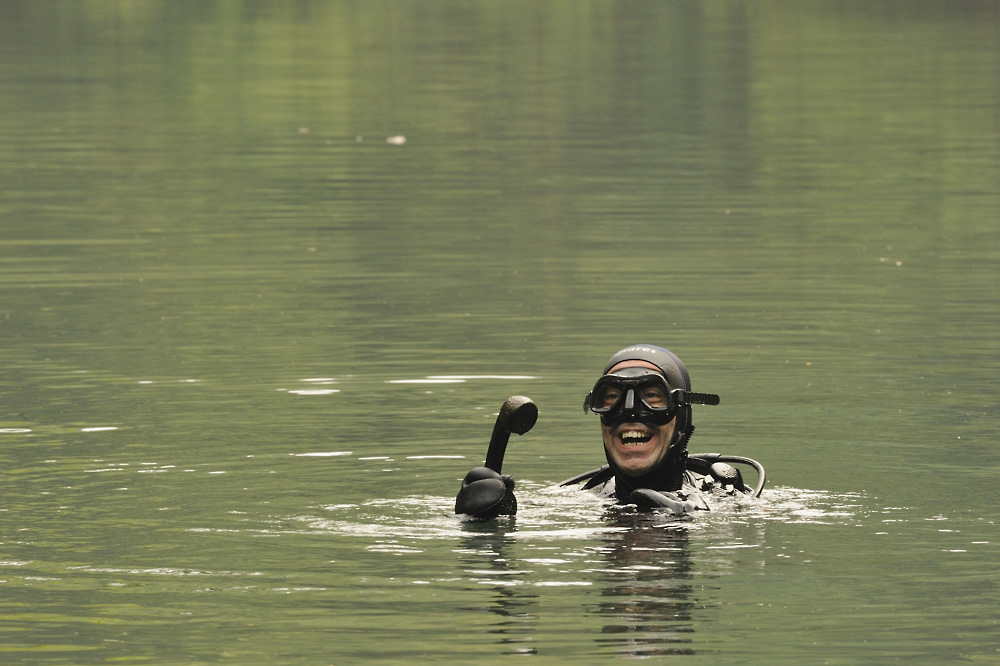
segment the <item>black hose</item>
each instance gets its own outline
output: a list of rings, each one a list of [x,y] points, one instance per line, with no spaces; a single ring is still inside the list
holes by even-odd
[[[502,465],[510,435],[514,433],[522,435],[529,431],[535,424],[538,414],[538,409],[531,399],[523,396],[511,396],[502,405],[493,430],[486,457],[485,466],[500,474],[502,470]]]

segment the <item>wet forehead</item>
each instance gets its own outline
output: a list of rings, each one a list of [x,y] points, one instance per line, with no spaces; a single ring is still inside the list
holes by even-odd
[[[663,374],[662,370],[654,364],[650,362],[642,360],[627,360],[618,363],[608,370],[608,374],[612,373],[618,370],[633,367],[640,367],[654,370],[658,373]]]

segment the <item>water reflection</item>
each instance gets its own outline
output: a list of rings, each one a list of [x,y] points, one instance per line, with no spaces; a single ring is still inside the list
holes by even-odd
[[[619,516],[611,521],[627,530],[610,534],[606,539],[605,553],[607,568],[600,573],[603,580],[602,601],[589,611],[603,617],[605,624],[597,643],[624,655],[645,657],[660,655],[693,654],[690,644],[694,630],[692,614],[697,602],[692,584],[693,570],[686,525],[680,522],[667,525],[653,525],[653,516]]]
[[[662,655],[693,654],[694,611],[699,604],[692,581],[695,567],[690,551],[687,525],[681,521],[662,524],[662,515],[607,515],[604,536],[578,541],[574,539],[568,549],[550,546],[540,532],[517,531],[516,518],[490,523],[464,523],[465,537],[461,540],[460,559],[472,581],[493,591],[488,601],[462,610],[491,613],[497,616],[486,632],[497,635],[499,643],[510,647],[511,652],[521,654],[538,652],[530,643],[537,638],[541,599],[538,589],[545,586],[545,606],[579,603],[579,595],[563,597],[558,588],[592,586],[601,599],[596,602],[584,601],[586,614],[599,620],[597,644],[603,650],[609,649],[620,655],[648,657]],[[546,559],[525,555],[524,550],[547,550]],[[558,574],[571,567],[575,580],[566,582]],[[579,568],[581,559],[596,566]]]
[[[498,636],[498,643],[510,646],[510,652],[518,654],[533,654],[537,652],[534,647],[523,645],[532,641],[536,632],[538,620],[538,595],[519,583],[525,575],[531,573],[512,564],[512,553],[516,538],[505,532],[497,531],[497,527],[513,526],[515,518],[499,520],[502,525],[467,523],[465,529],[470,533],[462,542],[460,561],[466,565],[473,576],[487,576],[479,582],[490,586],[494,592],[490,604],[464,608],[466,612],[485,612],[497,615],[497,620],[487,632]]]

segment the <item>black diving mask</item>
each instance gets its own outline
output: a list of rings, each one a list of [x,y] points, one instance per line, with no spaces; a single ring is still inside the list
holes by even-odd
[[[651,369],[640,367],[630,367],[602,376],[584,400],[583,408],[599,415],[603,423],[611,427],[626,422],[635,422],[658,426],[667,425],[676,415],[679,407],[690,404],[719,404],[719,395],[700,393],[671,388],[662,374]]]

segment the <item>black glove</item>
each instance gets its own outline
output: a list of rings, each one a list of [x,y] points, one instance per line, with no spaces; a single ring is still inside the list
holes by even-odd
[[[710,472],[711,476],[720,484],[724,486],[730,486],[743,493],[748,492],[742,478],[740,471],[736,468],[728,464],[720,462],[717,462],[711,465]]]
[[[473,467],[463,479],[461,489],[456,499],[455,514],[466,514],[478,519],[487,519],[502,515],[515,515],[517,508],[516,498],[513,492],[515,483],[510,475],[501,475],[488,467]]]
[[[641,509],[667,509],[676,515],[683,515],[698,510],[710,510],[701,496],[695,493],[682,497],[672,492],[665,491],[660,492],[644,488],[633,490],[629,495],[628,503],[634,504]]]

